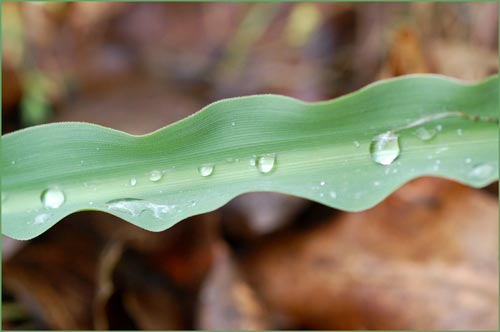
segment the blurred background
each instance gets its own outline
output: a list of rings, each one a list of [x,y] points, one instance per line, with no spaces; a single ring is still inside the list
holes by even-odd
[[[303,199],[272,193],[254,193],[240,196],[217,211],[190,218],[161,233],[149,233],[102,212],[81,212],[70,216],[33,241],[21,242],[2,237],[2,329],[425,329],[498,330],[498,184],[477,190],[443,179],[423,178],[407,183],[375,208],[359,213],[345,213]],[[53,121],[87,121],[135,134],[145,134],[188,116],[209,103],[223,98],[260,93],[277,93],[309,101],[325,100],[349,93],[379,79],[414,73],[439,73],[474,82],[498,72],[498,6],[496,2],[448,3],[111,3],[2,2],[2,133]]]

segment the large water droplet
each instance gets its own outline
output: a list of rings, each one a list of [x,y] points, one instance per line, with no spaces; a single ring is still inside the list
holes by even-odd
[[[198,167],[198,171],[201,176],[206,177],[212,175],[214,170],[215,166],[214,164],[205,164]]]
[[[272,171],[274,169],[275,165],[276,158],[276,154],[272,153],[273,154],[267,154],[260,157],[259,158],[257,163],[257,167],[260,173],[268,173]]]
[[[427,141],[433,138],[436,134],[436,130],[432,129],[428,129],[424,127],[418,127],[420,128],[416,129],[415,133],[417,136],[419,138],[424,141]]]
[[[65,197],[64,192],[58,189],[50,188],[52,189],[47,189],[42,192],[41,197],[41,201],[44,206],[44,207],[49,208],[55,209],[60,207],[64,202],[65,201]]]
[[[145,208],[145,204],[144,200],[129,198],[124,199],[112,200],[106,203],[108,209],[115,211],[125,212],[135,217],[139,215]]]
[[[469,174],[470,177],[477,178],[479,179],[486,178],[492,175],[495,170],[494,166],[490,164],[480,164],[474,167],[473,167]]]
[[[130,180],[130,184],[131,186],[135,186],[137,182],[136,178],[131,178]]]
[[[400,154],[399,139],[398,135],[390,131],[375,136],[371,143],[370,147],[370,151],[373,161],[379,164],[384,165],[390,165]]]
[[[145,211],[150,211],[156,218],[160,219],[170,212],[175,207],[170,205],[164,205],[152,203],[141,199],[126,198],[124,199],[113,200],[106,203],[108,209],[120,212],[124,212],[133,216],[133,217],[137,217]]]
[[[157,170],[154,170],[149,173],[149,180],[153,182],[155,182],[159,181],[162,177],[163,175],[161,171]]]

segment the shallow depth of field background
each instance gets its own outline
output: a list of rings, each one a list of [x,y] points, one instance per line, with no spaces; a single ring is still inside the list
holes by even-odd
[[[422,178],[403,186],[378,206],[361,213],[345,213],[294,197],[268,193],[247,194],[237,198],[219,210],[185,220],[165,232],[149,233],[105,213],[88,212],[71,215],[41,236],[25,243],[2,238],[2,329],[469,329],[498,329],[498,184],[475,190],[444,179]],[[326,100],[346,94],[377,80],[411,73],[438,73],[475,82],[498,72],[498,4],[492,3],[255,3],[2,3],[2,134],[28,126],[55,121],[87,121],[135,134],[145,134],[190,115],[211,102],[228,97],[264,93],[282,94],[308,101]]]

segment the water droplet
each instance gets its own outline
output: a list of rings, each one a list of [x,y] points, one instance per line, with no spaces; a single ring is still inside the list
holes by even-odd
[[[250,166],[255,167],[257,163],[257,157],[254,155],[249,161]]]
[[[436,131],[432,129],[427,129],[424,127],[418,127],[420,128],[416,129],[415,133],[417,136],[419,138],[424,141],[427,141],[431,139],[436,135]]]
[[[439,159],[435,161],[435,162],[438,166],[441,162]]]
[[[462,129],[458,128],[460,129],[457,129],[457,134],[458,136],[462,136],[462,132],[463,134]]]
[[[440,153],[448,150],[448,147],[440,147],[442,148],[437,148],[435,152],[437,154],[439,154]]]
[[[486,178],[492,175],[495,170],[495,167],[490,164],[480,164],[478,165],[473,167],[471,171],[469,172],[469,176],[471,177],[480,179],[481,178]]]
[[[96,147],[96,151],[100,151],[100,147]]]
[[[332,199],[336,199],[337,195],[335,191],[330,191],[329,194]]]
[[[234,122],[232,122],[231,125],[234,126],[237,124]]]
[[[394,132],[388,131],[373,138],[370,147],[370,151],[373,161],[379,164],[384,165],[389,165],[399,156],[400,152],[398,137]]]
[[[360,143],[357,141],[353,141],[354,146],[358,148],[360,147]]]
[[[157,170],[154,170],[149,173],[149,180],[153,182],[155,182],[159,181],[162,177],[163,175],[161,171]]]
[[[324,193],[320,193],[320,197],[324,197]]]
[[[466,164],[470,164],[472,161],[472,159],[468,157],[466,158],[464,159],[466,160],[464,160]]]
[[[65,196],[62,190],[51,188],[53,189],[47,189],[42,192],[41,197],[41,201],[44,206],[44,207],[49,208],[55,209],[60,207],[64,202],[65,200]]]
[[[440,124],[436,126],[436,130],[438,131],[442,131],[442,127],[443,129],[442,124],[441,126]]]
[[[375,186],[379,186],[380,184],[380,182],[378,181],[374,181],[373,184]]]
[[[195,201],[191,201],[191,206],[193,207],[197,205],[197,202]]]
[[[135,186],[137,182],[136,178],[131,178],[130,180],[130,184],[131,186]]]
[[[16,163],[14,160],[10,163],[13,165],[17,164]]]
[[[89,201],[88,204],[92,206],[93,204],[94,206],[94,202],[93,201]]]
[[[45,223],[50,217],[50,215],[46,213],[44,213],[36,216],[34,221],[33,224],[37,225]]]
[[[320,184],[320,186],[323,186],[327,183],[325,181],[321,181]]]
[[[138,217],[142,213],[149,210],[156,218],[160,219],[166,214],[170,213],[174,206],[157,204],[138,199],[128,198],[123,199],[113,200],[106,203],[108,209],[120,212],[124,212],[133,216],[134,217]]]
[[[214,170],[214,164],[205,164],[198,167],[198,171],[201,176],[206,177],[212,175]]]
[[[276,158],[276,154],[272,153],[273,154],[267,154],[260,157],[259,157],[257,165],[259,172],[264,173],[268,173],[272,171],[274,169],[275,165]]]

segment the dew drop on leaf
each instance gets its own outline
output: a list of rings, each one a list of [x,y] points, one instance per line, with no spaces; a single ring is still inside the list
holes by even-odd
[[[436,131],[433,129],[427,129],[424,127],[418,127],[420,128],[416,129],[415,133],[418,138],[424,141],[427,141],[431,139],[436,135]]]
[[[162,177],[163,176],[160,170],[154,170],[149,173],[149,180],[153,182],[155,182],[159,181]]]
[[[353,141],[354,146],[358,148],[360,147],[360,143],[357,141]]]
[[[464,160],[466,164],[470,164],[472,161],[472,159],[468,157],[466,158],[464,159],[466,160]]]
[[[199,174],[204,177],[207,177],[213,174],[214,168],[215,167],[214,164],[204,164],[200,166],[199,165],[198,170]]]
[[[272,153],[274,154],[267,154],[260,157],[259,158],[257,163],[257,167],[260,173],[268,173],[272,171],[274,169],[275,165],[276,158],[276,154]]]
[[[130,180],[130,184],[131,186],[135,186],[137,182],[136,178],[131,178]]]
[[[390,165],[400,154],[399,139],[398,135],[390,131],[375,136],[371,142],[370,149],[370,153],[373,160],[375,162],[382,165]]]
[[[47,189],[42,192],[41,197],[41,201],[44,207],[47,208],[55,209],[60,207],[65,201],[65,197],[64,192],[58,189]]]
[[[480,179],[486,178],[490,176],[494,173],[495,169],[491,164],[480,164],[474,167],[473,167],[469,174],[470,177]]]
[[[46,213],[44,213],[36,216],[34,222],[32,223],[36,225],[43,224],[49,219],[50,215]]]
[[[335,191],[330,191],[329,194],[332,199],[336,199],[337,195]]]

